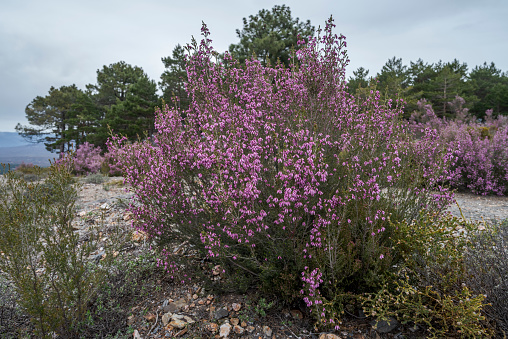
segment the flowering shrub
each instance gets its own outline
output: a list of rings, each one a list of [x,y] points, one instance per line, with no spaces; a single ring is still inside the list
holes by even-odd
[[[494,119],[491,110],[486,111],[486,119],[484,123],[474,122],[467,109],[463,108],[464,102],[463,98],[457,97],[453,102],[449,103],[455,109],[456,115],[454,120],[441,119],[436,116],[431,106],[423,100],[419,102],[419,111],[414,113],[411,118],[413,123],[412,128],[415,135],[419,136],[424,129],[433,129],[438,133],[441,144],[447,145],[453,149],[456,160],[452,166],[451,183],[454,187],[467,189],[475,193],[484,195],[494,193],[502,196],[508,192],[508,118],[501,116]]]
[[[204,39],[189,46],[187,90],[192,101],[184,119],[178,110],[167,107],[156,112],[156,133],[154,143],[125,144],[121,138],[113,138],[108,145],[112,154],[122,154],[115,160],[124,169],[126,181],[135,189],[136,201],[131,208],[136,217],[137,225],[156,242],[162,256],[161,262],[170,272],[176,267],[171,258],[171,246],[185,241],[226,269],[240,269],[257,283],[290,300],[300,293],[322,325],[338,325],[342,305],[337,296],[347,292],[358,293],[375,290],[381,286],[384,273],[393,265],[390,236],[395,230],[388,222],[389,215],[394,220],[416,220],[421,207],[438,212],[449,202],[450,195],[440,184],[448,179],[447,167],[452,159],[439,143],[438,136],[429,129],[423,131],[420,142],[414,142],[405,123],[398,120],[399,101],[382,103],[378,92],[373,92],[366,98],[356,98],[345,92],[346,38],[332,33],[333,22],[330,18],[322,35],[310,39],[292,60],[292,67],[264,67],[255,59],[241,65],[226,52],[223,62],[216,62],[206,26],[202,28]]]
[[[101,168],[104,158],[100,155],[101,151],[100,147],[94,147],[94,145],[86,142],[78,147],[75,153],[74,160],[74,168],[76,172],[81,173],[97,173]]]
[[[112,176],[117,176],[122,175],[122,169],[119,165],[118,161],[115,159],[118,159],[123,156],[124,149],[122,148],[117,148],[119,149],[115,149],[115,153],[110,152],[106,152],[104,155],[104,160],[102,164],[101,171],[102,173],[111,175]],[[123,140],[127,140],[126,138]]]

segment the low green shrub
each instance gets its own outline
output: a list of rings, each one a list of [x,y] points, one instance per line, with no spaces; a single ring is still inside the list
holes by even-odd
[[[363,307],[366,314],[383,319],[393,316],[403,323],[410,322],[426,326],[432,338],[441,338],[459,333],[464,337],[484,338],[493,335],[483,314],[485,296],[475,291],[469,283],[465,258],[472,235],[478,227],[477,224],[453,217],[426,214],[422,213],[422,217],[419,221],[410,223],[403,221],[392,224],[398,231],[393,234],[393,254],[402,259],[391,277],[377,293],[369,294],[363,297]]]
[[[105,180],[104,176],[102,174],[96,173],[95,173],[87,175],[84,179],[85,183],[96,184],[100,184],[104,182]]]
[[[97,246],[97,242],[92,237],[87,243],[79,243],[79,236],[73,229],[71,222],[75,213],[74,205],[77,197],[77,190],[69,171],[59,165],[53,165],[49,170],[49,177],[43,182],[29,183],[19,178],[12,172],[5,174],[0,186],[0,225],[1,229],[0,246],[0,270],[6,273],[19,297],[19,304],[32,318],[37,334],[42,337],[51,337],[56,334],[69,338],[77,336],[76,325],[84,319],[87,309],[87,304],[92,298],[105,277],[106,261],[99,265],[90,263],[88,259]],[[35,169],[35,174],[40,175],[40,169]]]
[[[22,163],[14,169],[14,174],[15,176],[24,180],[30,182],[38,181],[47,177],[50,168],[44,167],[39,167],[34,165],[30,163]],[[5,173],[7,168],[4,168]]]

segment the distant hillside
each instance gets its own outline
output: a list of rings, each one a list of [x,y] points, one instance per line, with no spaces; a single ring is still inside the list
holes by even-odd
[[[57,155],[46,150],[44,144],[31,144],[27,142],[15,132],[0,132],[0,163],[6,164],[17,165],[21,163],[31,163],[40,166],[49,166],[49,159],[57,158]]]
[[[29,144],[29,143],[22,138],[18,133],[14,132],[0,132],[0,147],[10,147],[21,146]]]

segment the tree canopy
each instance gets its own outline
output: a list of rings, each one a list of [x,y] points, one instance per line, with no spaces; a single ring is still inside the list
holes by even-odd
[[[65,138],[69,123],[70,112],[74,103],[82,92],[74,84],[69,86],[63,86],[59,88],[51,87],[48,94],[44,97],[38,96],[31,101],[27,106],[25,110],[26,116],[31,126],[23,126],[19,123],[16,127],[16,131],[27,140],[34,142],[44,142],[48,151],[57,151],[62,154],[71,147],[71,140]]]
[[[275,65],[278,61],[288,66],[291,53],[291,49],[298,49],[297,42],[299,38],[308,38],[314,34],[315,29],[308,20],[304,22],[292,17],[290,8],[284,5],[281,6],[277,5],[270,10],[263,9],[256,15],[250,15],[249,18],[243,18],[243,26],[242,30],[237,29],[236,34],[240,40],[239,43],[230,45],[229,50],[241,63],[255,55],[264,66],[268,60],[271,65]]]

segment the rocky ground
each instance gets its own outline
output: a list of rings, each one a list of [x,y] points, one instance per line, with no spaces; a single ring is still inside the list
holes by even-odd
[[[455,193],[455,199],[458,204],[451,205],[448,210],[455,216],[460,216],[460,209],[466,219],[491,222],[496,220],[498,221],[508,219],[508,196],[480,196],[469,193]]]
[[[281,312],[273,313],[268,303],[257,301],[249,295],[213,295],[203,289],[199,283],[184,285],[169,285],[167,290],[152,293],[148,298],[132,308],[127,320],[132,329],[134,338],[160,338],[177,337],[200,338],[318,338],[400,338],[425,336],[420,330],[395,328],[394,324],[382,323],[374,330],[372,320],[353,315],[342,325],[339,333],[330,334],[314,331],[304,309],[286,309]],[[84,184],[78,202],[78,232],[82,232],[90,224],[115,225],[122,228],[129,228],[131,215],[125,210],[129,199],[132,195],[121,184],[121,179],[115,178],[102,185],[92,184]],[[508,197],[486,196],[477,196],[465,193],[456,193],[457,205],[453,205],[448,209],[454,216],[460,216],[459,205],[464,216],[469,219],[491,221],[495,219],[500,220],[508,218]],[[141,247],[145,235],[135,231],[132,235],[133,248]],[[216,266],[210,273],[220,279],[220,270]]]
[[[200,280],[184,284],[178,284],[163,274],[140,277],[144,292],[122,304],[127,310],[119,312],[114,325],[120,328],[129,328],[127,337],[132,338],[314,338],[324,339],[345,338],[363,339],[374,338],[422,338],[426,336],[423,329],[398,326],[396,320],[391,323],[381,322],[377,324],[361,314],[348,314],[338,332],[330,333],[323,333],[314,329],[312,322],[304,307],[286,308],[271,304],[252,291],[243,295],[227,294],[218,295],[206,290]],[[101,241],[106,243],[113,230],[124,237],[125,243],[115,255],[135,257],[150,251],[145,234],[131,229],[132,215],[126,210],[132,194],[123,184],[122,178],[110,178],[104,183],[83,183],[76,206],[78,211],[73,226],[83,240],[89,238],[92,229],[99,230],[102,237]],[[508,197],[482,197],[461,193],[455,197],[465,217],[478,220],[508,219]],[[213,279],[221,279],[221,267],[208,267],[197,261],[191,269],[202,271]],[[101,247],[90,259],[99,262],[104,259],[105,253]],[[452,206],[448,210],[458,217],[460,212],[457,206]],[[183,253],[182,248],[176,248],[175,252]],[[119,282],[109,282],[113,285]]]

